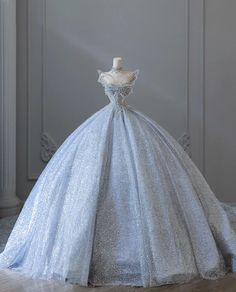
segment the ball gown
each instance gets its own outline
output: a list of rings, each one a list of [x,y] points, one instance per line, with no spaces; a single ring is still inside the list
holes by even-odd
[[[134,81],[121,85],[108,85],[102,80],[100,71],[98,81],[103,85],[110,102],[89,118],[70,134],[51,159],[41,174],[27,199],[10,235],[4,250],[0,255],[0,269],[11,269],[33,278],[55,279],[84,286],[91,285],[103,286],[110,285],[139,286],[148,287],[187,282],[195,278],[216,279],[235,269],[236,249],[236,229],[233,224],[236,220],[236,208],[221,202],[217,199],[202,175],[185,151],[170,134],[149,117],[127,104],[126,97],[131,93],[138,74],[136,69]]]

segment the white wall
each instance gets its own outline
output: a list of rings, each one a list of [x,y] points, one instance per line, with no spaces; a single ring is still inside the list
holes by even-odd
[[[233,11],[234,1],[225,1],[222,9],[221,1],[165,0],[119,0],[80,1],[76,0],[31,0],[28,4],[28,16],[26,12],[27,0],[19,0],[18,5],[18,25],[20,36],[18,40],[19,53],[18,74],[18,152],[17,187],[19,196],[26,197],[30,189],[45,165],[50,152],[61,144],[67,135],[92,114],[108,102],[101,87],[97,82],[97,69],[106,70],[110,69],[113,56],[122,56],[130,69],[140,69],[140,76],[134,91],[134,95],[129,97],[129,103],[153,118],[184,144],[201,170],[205,170],[210,183],[219,198],[224,201],[234,201],[234,193],[233,176],[221,171],[222,161],[215,159],[215,155],[221,151],[226,153],[228,159],[224,160],[224,169],[228,164],[231,170],[236,167],[236,162],[229,156],[234,154],[236,135],[231,134],[231,147],[226,143],[212,143],[219,135],[225,139],[223,132],[232,127],[234,117],[231,109],[236,103],[232,98],[236,88],[223,88],[218,84],[216,72],[221,70],[221,64],[213,60],[224,58],[224,50],[231,53],[229,58],[234,58],[232,43],[233,32],[224,38],[225,44],[211,54],[212,46],[221,41],[220,34],[227,30],[227,25],[223,20],[215,25],[216,20],[222,17],[231,27],[236,24],[232,13],[226,13],[227,9]],[[231,100],[231,104],[224,102],[224,123],[219,123],[216,119],[218,109],[212,93],[214,89],[220,101],[222,94]],[[232,79],[235,71],[230,62],[228,71],[221,75],[225,80]],[[219,182],[219,177],[228,182],[223,184]],[[191,147],[187,147],[189,135],[191,140]],[[28,43],[28,55],[24,48]],[[223,128],[218,131],[218,124]]]

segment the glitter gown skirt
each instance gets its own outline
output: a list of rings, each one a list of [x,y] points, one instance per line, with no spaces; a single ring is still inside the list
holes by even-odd
[[[157,286],[165,284],[186,282],[194,278],[215,279],[234,269],[234,259],[236,255],[236,235],[234,225],[236,218],[236,209],[218,201],[201,174],[194,164],[175,139],[149,117],[131,107],[117,107],[110,103],[88,119],[69,136],[54,155],[42,173],[27,200],[18,218],[4,250],[0,255],[0,268],[14,270],[34,278],[57,279],[86,286],[90,284],[101,285]]]

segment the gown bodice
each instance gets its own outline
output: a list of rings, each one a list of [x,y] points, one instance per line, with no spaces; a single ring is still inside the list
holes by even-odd
[[[126,101],[126,97],[132,93],[133,91],[133,87],[137,78],[139,71],[139,70],[134,71],[134,78],[131,82],[127,83],[119,84],[110,84],[106,83],[102,77],[101,73],[104,73],[100,70],[98,70],[99,75],[98,82],[102,84],[103,85],[105,94],[107,95],[110,101],[111,105],[115,107],[120,109],[124,107],[129,107],[129,106]]]

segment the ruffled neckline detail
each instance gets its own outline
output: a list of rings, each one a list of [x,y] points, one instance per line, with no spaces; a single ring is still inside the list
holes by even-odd
[[[101,76],[102,73],[105,73],[99,69],[97,71],[99,75],[98,80],[96,80],[104,86],[104,87],[115,88],[119,88],[130,87],[134,86],[135,83],[138,77],[140,70],[138,69],[134,71],[133,70],[134,75],[134,79],[130,82],[118,84],[106,83]]]

